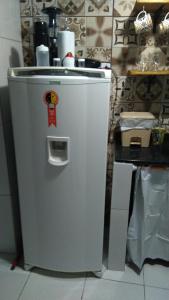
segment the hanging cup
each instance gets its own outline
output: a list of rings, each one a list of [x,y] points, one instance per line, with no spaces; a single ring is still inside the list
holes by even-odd
[[[159,33],[162,34],[168,33],[169,31],[169,12],[168,12],[165,17],[163,21],[160,21],[162,22],[158,25],[158,29],[157,27]]]
[[[153,24],[152,19],[150,14],[148,13],[143,9],[144,10],[140,11],[136,18],[135,22],[134,20],[134,25],[136,33],[138,34],[147,32],[151,32],[153,28]]]

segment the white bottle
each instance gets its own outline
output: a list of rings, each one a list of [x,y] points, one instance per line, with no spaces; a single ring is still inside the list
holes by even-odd
[[[39,45],[41,46],[37,46],[36,49],[36,65],[39,66],[49,66],[49,49],[48,47],[44,45]]]
[[[75,61],[73,54],[70,52],[68,52],[64,58],[63,61],[63,66],[68,67],[74,67]]]

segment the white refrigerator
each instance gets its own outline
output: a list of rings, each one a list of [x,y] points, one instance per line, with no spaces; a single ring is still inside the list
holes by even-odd
[[[25,269],[29,269],[34,266],[54,270],[66,272],[74,272],[87,271],[100,272],[102,268],[103,239],[105,198],[107,147],[109,107],[111,74],[110,70],[91,69],[41,68],[18,68],[10,69],[8,74],[16,159],[23,240]]]

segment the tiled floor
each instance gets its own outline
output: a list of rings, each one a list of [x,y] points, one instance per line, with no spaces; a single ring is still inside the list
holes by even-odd
[[[67,275],[59,273],[43,271],[35,268],[32,272],[27,272],[18,267],[14,271],[10,271],[10,259],[5,257],[0,256],[0,300],[145,300],[169,300],[169,268],[157,265],[151,266],[147,264],[145,265],[141,275],[137,275],[136,273],[126,266],[125,272],[117,272],[105,271],[104,275],[102,279],[98,279],[90,274],[81,274],[77,276],[73,275]]]

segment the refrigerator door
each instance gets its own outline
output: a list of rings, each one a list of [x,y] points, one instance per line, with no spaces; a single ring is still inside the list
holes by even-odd
[[[25,263],[29,265],[66,272],[96,271],[101,269],[102,263],[103,234],[106,169],[109,98],[110,82],[100,82],[100,79],[93,81],[89,79],[77,79],[60,78],[58,82],[56,77],[50,82],[46,77],[38,79],[29,78],[9,80],[11,104],[15,144],[20,201]],[[52,91],[58,96],[57,103],[55,107],[56,120],[56,127],[51,125],[49,121],[50,117],[49,105],[45,102],[47,93]]]

